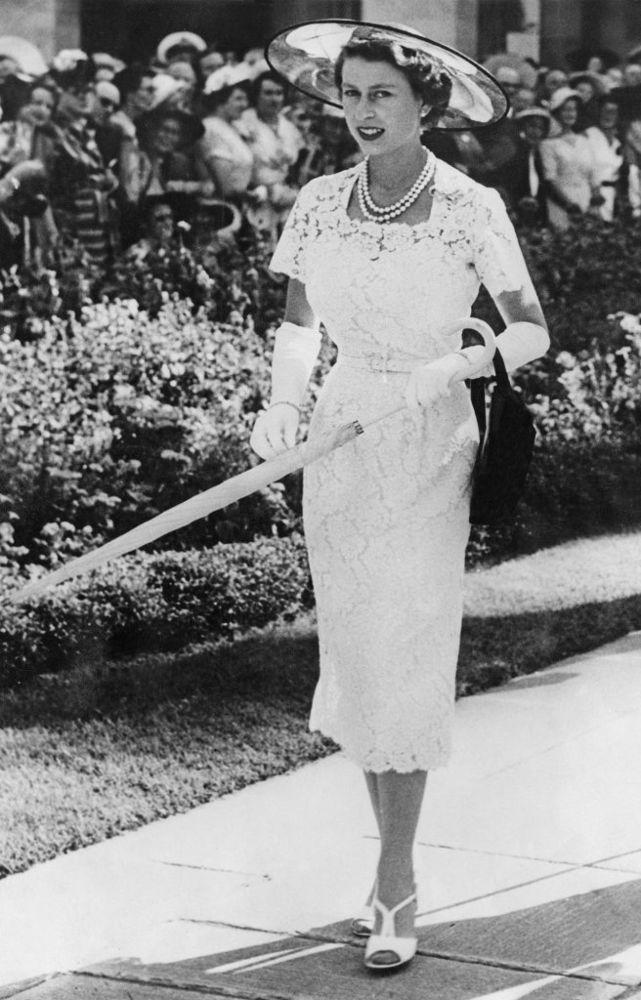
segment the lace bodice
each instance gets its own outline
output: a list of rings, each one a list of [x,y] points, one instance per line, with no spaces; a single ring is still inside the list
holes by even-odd
[[[302,188],[272,260],[271,267],[305,283],[308,300],[323,321],[331,338],[348,354],[361,355],[378,352],[399,359],[406,357],[435,358],[452,349],[452,342],[443,339],[442,331],[451,321],[468,315],[482,282],[492,295],[522,287],[528,275],[512,225],[498,193],[479,185],[439,160],[435,176],[435,192],[430,219],[418,224],[372,222],[349,218],[347,206],[361,164],[337,174],[317,178]]]

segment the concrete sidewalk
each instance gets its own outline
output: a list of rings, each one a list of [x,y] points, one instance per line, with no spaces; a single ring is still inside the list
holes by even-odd
[[[362,943],[349,936],[347,919],[358,909],[369,888],[378,848],[361,773],[339,754],[178,816],[61,858],[0,882],[0,998],[19,996],[25,1000],[83,998],[188,1000],[206,994],[235,998],[353,1000],[396,997],[420,1000],[518,1000],[603,1000],[641,996],[641,800],[641,633],[457,704],[455,756],[450,767],[431,776],[418,837],[419,955],[406,970],[376,977],[362,967]]]

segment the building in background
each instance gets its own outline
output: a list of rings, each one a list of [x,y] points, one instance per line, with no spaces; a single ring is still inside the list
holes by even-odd
[[[406,24],[482,60],[493,52],[509,50],[531,56],[544,64],[574,68],[584,55],[603,48],[622,55],[641,42],[641,0],[0,0],[0,34],[16,34],[36,42],[47,58],[60,48],[82,47],[90,51],[109,51],[127,60],[150,55],[163,35],[179,29],[192,30],[225,49],[237,50],[261,44],[280,27],[297,21],[333,17],[360,17],[364,20],[383,20]]]

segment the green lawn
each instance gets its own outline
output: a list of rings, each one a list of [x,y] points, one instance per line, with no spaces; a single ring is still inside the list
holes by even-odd
[[[306,719],[317,670],[316,639],[312,615],[271,627],[231,644],[194,647],[179,654],[149,655],[124,663],[90,664],[74,672],[42,677],[30,686],[5,693],[0,706],[0,873],[5,874],[194,806],[331,752],[332,744],[306,731]],[[569,543],[468,575],[466,579],[466,610],[459,665],[459,693],[469,694],[641,627],[641,532]]]

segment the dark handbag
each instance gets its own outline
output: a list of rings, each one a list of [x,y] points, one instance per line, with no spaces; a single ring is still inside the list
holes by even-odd
[[[502,356],[497,348],[493,358],[496,378],[489,406],[489,418],[486,409],[486,378],[479,378],[471,380],[471,399],[479,427],[480,443],[472,476],[472,489],[470,519],[471,524],[492,525],[512,518],[524,488],[533,453],[536,433],[532,414],[511,385]]]

